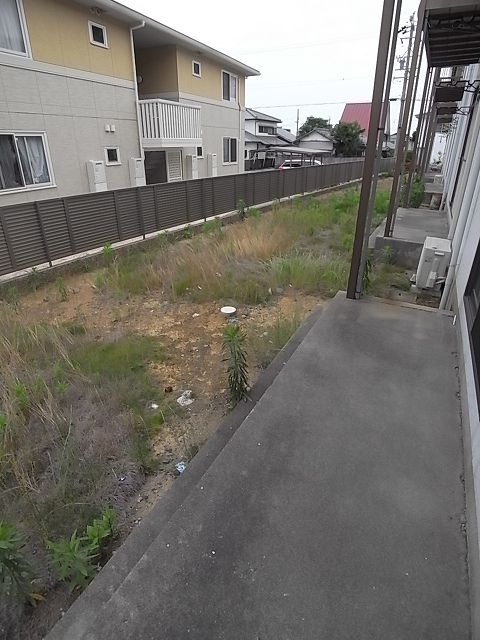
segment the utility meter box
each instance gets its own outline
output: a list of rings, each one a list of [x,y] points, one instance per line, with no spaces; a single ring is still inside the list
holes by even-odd
[[[451,257],[451,244],[449,240],[440,238],[430,237],[426,237],[417,269],[415,287],[422,289],[433,289],[439,280],[445,277]]]
[[[207,157],[207,172],[209,177],[213,177],[217,176],[217,154],[208,154]]]
[[[90,189],[91,192],[101,192],[107,190],[107,183],[106,178],[105,165],[104,161],[89,160],[87,163],[87,171]]]
[[[190,155],[186,155],[186,159],[187,179],[198,179],[198,160],[196,155],[192,155],[188,154]]]
[[[131,186],[142,186],[146,185],[145,169],[143,159],[141,158],[129,158],[129,166],[130,180]]]

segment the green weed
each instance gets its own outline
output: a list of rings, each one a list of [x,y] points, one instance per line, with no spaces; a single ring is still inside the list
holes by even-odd
[[[223,335],[222,350],[223,356],[222,361],[227,363],[227,378],[230,403],[233,408],[240,401],[246,397],[248,392],[248,369],[245,345],[246,336],[240,328],[238,324],[229,324],[224,328]]]
[[[68,298],[68,290],[65,279],[63,276],[58,276],[56,279],[55,284],[60,301],[66,301]]]
[[[33,571],[29,563],[26,558],[25,551],[26,543],[24,538],[20,531],[12,524],[4,521],[0,521],[0,593],[20,606],[26,601],[33,605],[44,598],[34,590],[34,586],[35,580]]]

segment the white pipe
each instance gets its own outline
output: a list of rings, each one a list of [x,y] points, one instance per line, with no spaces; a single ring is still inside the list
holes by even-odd
[[[480,185],[480,181],[478,180],[480,169],[480,148],[477,147],[476,152],[473,158],[468,174],[468,178],[457,221],[452,244],[452,255],[448,270],[444,289],[439,307],[441,309],[446,309],[449,300],[450,292],[459,262],[460,251],[465,233],[470,210],[471,210],[475,194]],[[477,137],[478,133],[478,118],[476,118],[475,126],[470,129],[472,136]]]
[[[134,45],[133,32],[135,30],[145,27],[146,22],[144,20],[139,24],[130,28],[130,35],[131,51],[133,68],[134,80],[135,99],[137,119],[137,126],[138,130],[140,153],[140,157],[144,163],[145,154],[142,141],[141,116],[140,117],[139,99],[136,62]]]

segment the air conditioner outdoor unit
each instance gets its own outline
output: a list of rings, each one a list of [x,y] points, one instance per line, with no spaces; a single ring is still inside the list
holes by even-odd
[[[426,237],[417,269],[415,285],[419,289],[433,289],[436,285],[440,284],[445,276],[450,261],[451,253],[451,244],[449,240],[440,238],[430,237]]]

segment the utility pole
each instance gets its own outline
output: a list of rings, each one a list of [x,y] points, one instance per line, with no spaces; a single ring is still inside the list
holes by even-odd
[[[296,128],[296,136],[298,139],[299,131],[299,110],[297,107],[297,111]]]
[[[395,158],[399,148],[399,136],[402,124],[403,114],[404,116],[405,103],[409,74],[411,52],[415,28],[414,19],[414,13],[409,17],[410,25],[410,30],[405,67],[402,94],[400,104],[400,109],[398,121],[395,149]]]

